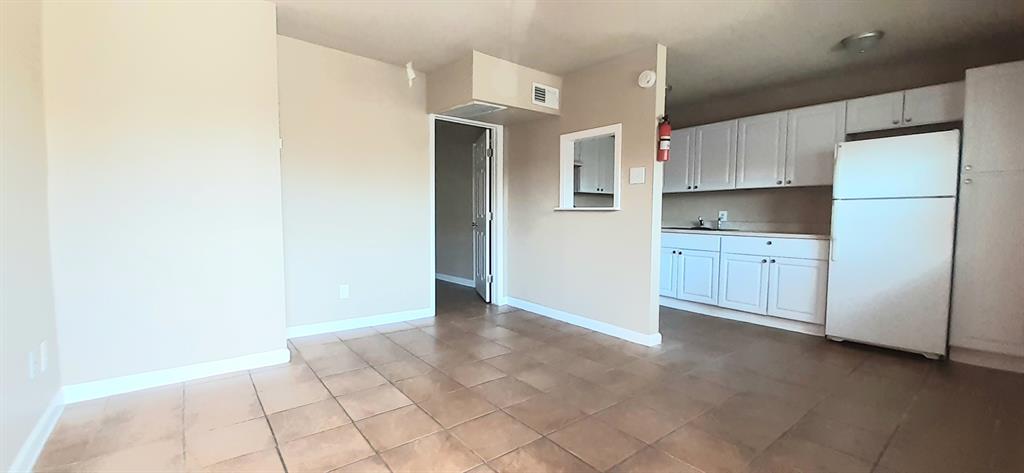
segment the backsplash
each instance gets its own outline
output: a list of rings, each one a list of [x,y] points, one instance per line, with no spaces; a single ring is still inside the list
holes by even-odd
[[[728,220],[722,228],[748,231],[827,234],[830,230],[832,187],[828,186],[816,187],[735,190],[708,192],[663,194],[663,205],[662,226],[674,226],[683,227],[695,225],[699,215],[704,218],[706,226],[715,228],[719,210],[729,211]]]

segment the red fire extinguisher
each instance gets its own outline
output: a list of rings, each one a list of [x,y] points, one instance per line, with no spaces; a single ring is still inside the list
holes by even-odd
[[[670,122],[667,116],[662,118],[658,127],[658,142],[657,161],[662,162],[667,162],[670,158],[671,133],[672,131]]]

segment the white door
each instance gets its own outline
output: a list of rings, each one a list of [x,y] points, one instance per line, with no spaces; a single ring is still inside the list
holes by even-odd
[[[676,280],[677,290],[676,297],[679,299],[708,304],[718,304],[718,286],[719,252],[692,250],[677,250],[677,276]]]
[[[904,91],[890,93],[854,99],[847,101],[846,133],[854,133],[895,128],[901,126],[903,109]]]
[[[951,197],[929,198],[838,200],[833,203],[832,248],[828,274],[826,335],[925,353],[945,354],[950,301],[956,199]]]
[[[788,114],[786,164],[785,179],[784,184],[794,186],[811,186],[832,185],[836,146],[845,140],[846,102],[835,102],[790,110]]]
[[[824,324],[826,305],[827,273],[827,262],[819,260],[784,258],[770,258],[769,265],[767,315],[802,321],[817,324]]]
[[[694,128],[673,130],[670,154],[670,160],[664,164],[663,173],[663,192],[667,193],[678,192],[684,192],[692,190],[692,160],[694,140]]]
[[[787,126],[787,112],[778,112],[738,119],[738,142],[736,163],[736,188],[758,188],[782,185],[785,171]]]
[[[964,173],[961,183],[958,217],[951,322],[950,345],[1024,357],[1024,280],[1021,276],[1024,260],[1021,237],[1024,233],[1024,212],[1020,209],[1024,198],[1024,171],[1007,172]]]
[[[677,285],[676,280],[676,270],[677,261],[676,256],[679,250],[671,248],[661,248],[660,259],[659,286],[659,295],[669,297],[676,297],[676,289]]]
[[[472,166],[473,178],[472,190],[473,194],[473,219],[472,223],[473,233],[474,280],[476,290],[485,301],[491,302],[491,271],[490,248],[491,217],[490,202],[491,170],[491,130],[487,129],[473,145],[473,162]]]
[[[833,195],[835,199],[921,197],[948,196],[956,195],[959,154],[959,130],[927,133],[842,143],[838,146]]]
[[[719,293],[719,306],[760,314],[766,314],[768,286],[768,257],[757,256],[722,253],[721,258]]]
[[[905,91],[903,115],[903,126],[911,126],[958,121],[963,119],[965,96],[964,81],[956,82],[912,89]]]
[[[737,120],[700,126],[695,128],[694,156],[695,160],[695,179],[693,183],[694,190],[719,190],[735,188],[735,175],[737,128]]]

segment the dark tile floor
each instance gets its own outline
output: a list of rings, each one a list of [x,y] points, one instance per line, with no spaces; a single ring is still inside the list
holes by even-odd
[[[663,345],[647,348],[522,311],[483,305],[470,289],[438,283],[438,318],[291,340],[293,363],[68,406],[37,467],[38,471],[150,471],[525,472],[737,472],[750,471],[925,472],[1024,471],[1024,376],[866,347],[666,309],[662,313]]]

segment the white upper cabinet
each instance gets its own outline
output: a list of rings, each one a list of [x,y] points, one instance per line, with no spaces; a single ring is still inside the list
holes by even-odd
[[[736,163],[736,188],[757,188],[783,185],[786,165],[787,111],[779,112],[738,119],[738,141]]]
[[[735,188],[735,175],[737,132],[737,119],[723,122],[695,127],[694,160],[695,180],[693,184],[694,190],[722,190]]]
[[[693,155],[695,130],[691,128],[673,130],[670,154],[670,160],[663,165],[663,192],[667,193],[692,191],[694,175],[692,168],[694,164]]]
[[[957,82],[918,88],[905,91],[902,126],[911,126],[958,121],[962,119],[964,115],[965,91],[964,82]]]
[[[798,186],[832,185],[836,145],[844,141],[846,131],[846,102],[833,102],[788,111],[788,120],[786,144],[786,154],[785,185]]]
[[[904,91],[895,92],[849,100],[847,104],[846,133],[855,133],[893,128],[900,126],[902,122],[903,111]]]

